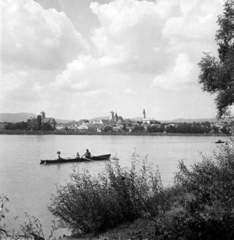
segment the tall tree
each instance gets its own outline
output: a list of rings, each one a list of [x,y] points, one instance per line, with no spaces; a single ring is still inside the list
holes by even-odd
[[[224,5],[224,9],[223,14],[218,16],[218,21],[219,28],[216,33],[216,40],[218,47],[218,53],[219,55],[217,59],[209,53],[205,53],[205,55],[198,64],[200,68],[199,83],[203,84],[202,90],[212,94],[217,93],[215,100],[218,112],[217,117],[220,118],[225,116],[228,112],[229,107],[233,105],[234,101],[234,0],[226,0]]]

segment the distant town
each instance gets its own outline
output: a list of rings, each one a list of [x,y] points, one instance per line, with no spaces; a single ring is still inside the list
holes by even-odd
[[[112,111],[110,113],[109,119],[99,119],[93,120],[81,119],[78,121],[72,121],[65,123],[57,123],[55,119],[46,117],[46,113],[42,111],[37,117],[30,117],[27,121],[15,122],[17,123],[9,122],[0,122],[0,130],[19,130],[42,131],[74,132],[90,133],[113,132],[147,133],[179,133],[183,134],[187,133],[194,134],[219,134],[234,135],[234,121],[232,120],[212,122],[207,121],[190,123],[184,122],[176,123],[170,122],[166,123],[162,123],[158,121],[151,117],[147,117],[145,109],[142,111],[142,120],[127,119],[122,117]]]

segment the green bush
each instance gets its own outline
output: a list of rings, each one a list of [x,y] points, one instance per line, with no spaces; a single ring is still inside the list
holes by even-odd
[[[179,164],[179,170],[176,175],[175,180],[175,186],[180,187],[181,195],[174,199],[170,210],[166,212],[162,215],[160,220],[157,218],[156,225],[156,229],[164,229],[164,231],[159,232],[161,239],[168,239],[168,233],[171,237],[170,239],[175,239],[179,237],[182,239],[218,239],[222,240],[229,239],[234,239],[234,153],[233,149],[234,145],[234,141],[232,139],[229,145],[225,145],[220,148],[220,152],[211,157],[203,156],[202,161],[194,164],[188,168],[182,160]]]
[[[202,161],[187,167],[183,161],[179,162],[179,171],[176,173],[174,185],[163,189],[161,181],[159,171],[153,172],[145,160],[140,170],[136,170],[136,162],[133,163],[130,169],[123,169],[118,165],[108,164],[105,173],[93,178],[87,171],[81,172],[75,169],[71,177],[71,182],[64,186],[58,188],[57,196],[53,196],[52,203],[49,208],[52,213],[59,218],[63,226],[67,227],[74,233],[92,233],[103,232],[110,228],[126,223],[133,222],[138,219],[149,219],[154,221],[154,233],[149,233],[151,237],[148,239],[208,239],[234,239],[234,153],[233,149],[234,141],[232,140],[229,145],[223,145],[218,153],[212,157],[202,156]]]
[[[157,199],[162,191],[162,186],[160,176],[158,171],[152,172],[149,165],[144,161],[139,174],[137,173],[135,161],[129,170],[121,168],[118,164],[108,164],[104,174],[100,174],[96,177],[92,177],[87,171],[82,172],[76,169],[75,168],[71,176],[71,182],[64,186],[58,188],[57,192],[57,196],[53,196],[51,205],[49,209],[53,214],[59,218],[62,225],[69,228],[74,233],[80,233],[101,232],[127,222],[132,222],[137,219],[147,216],[153,217],[157,215],[159,210],[157,204]]]
[[[137,133],[137,132],[141,133],[145,131],[145,128],[143,126],[139,126],[138,125],[134,126],[134,128],[132,130],[132,132]]]
[[[9,201],[8,197],[6,195],[2,194],[1,196],[0,194],[0,239],[13,239],[11,240],[18,239],[16,240],[21,239],[33,240],[31,239],[43,240],[47,239],[48,240],[53,239],[51,238],[55,239],[53,236],[54,232],[57,228],[56,222],[53,220],[50,222],[52,223],[49,236],[46,238],[43,232],[42,224],[38,218],[31,216],[30,216],[26,213],[25,212],[26,221],[23,222],[23,224],[20,224],[20,230],[11,229],[14,224],[19,225],[18,219],[17,215],[13,220],[9,221],[9,219],[7,219],[7,215],[9,211],[6,207],[6,205]]]

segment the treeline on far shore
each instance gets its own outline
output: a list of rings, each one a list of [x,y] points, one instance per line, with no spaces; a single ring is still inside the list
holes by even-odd
[[[128,136],[230,136],[230,134],[218,133],[196,133],[198,134],[192,133],[169,133],[163,132],[165,133],[159,132],[152,132],[154,133],[146,132],[90,132],[66,131],[53,131],[33,130],[0,130],[0,135],[103,135]]]
[[[101,131],[93,130],[81,130],[83,131],[65,129],[63,130],[57,130],[52,128],[50,124],[46,123],[39,128],[35,127],[33,128],[29,127],[26,122],[18,122],[16,123],[4,123],[4,129],[0,129],[0,134],[47,134],[70,135],[114,135],[112,134],[121,135],[151,135],[178,134],[193,134],[191,135],[204,134],[211,135],[218,134],[231,135],[233,131],[233,127],[226,123],[219,125],[212,123],[208,122],[204,122],[196,123],[198,122],[188,123],[162,123],[159,125],[142,125],[141,122],[137,122],[137,124],[131,126],[131,132],[124,123],[123,127],[120,131],[116,131],[110,126],[104,126]]]

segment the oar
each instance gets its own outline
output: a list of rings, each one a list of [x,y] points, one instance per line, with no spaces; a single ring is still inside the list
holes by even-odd
[[[110,158],[110,160],[119,160],[119,158],[117,158],[117,150],[116,153],[114,157]]]
[[[84,159],[88,161],[92,161],[92,159],[84,158],[86,157],[81,157],[81,159]]]

